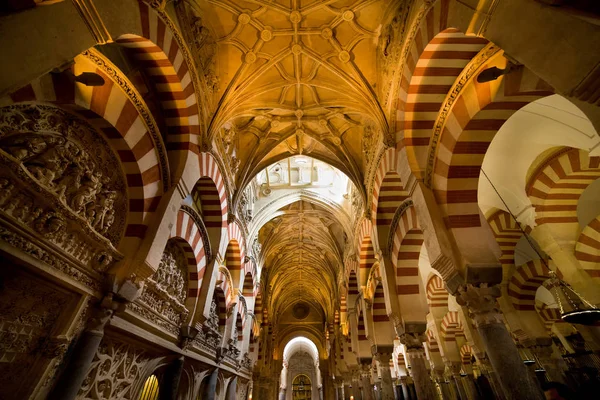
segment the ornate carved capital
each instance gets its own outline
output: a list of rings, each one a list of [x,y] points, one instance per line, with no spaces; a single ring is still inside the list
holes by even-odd
[[[456,296],[457,303],[462,306],[466,306],[476,326],[495,323],[503,323],[502,316],[496,300],[501,294],[500,287],[497,285],[490,286],[486,283],[482,283],[476,286],[472,284],[467,284],[459,287]]]
[[[108,322],[117,311],[124,309],[125,303],[113,298],[113,293],[107,293],[98,306],[93,312],[87,324],[86,331],[89,332],[103,335],[106,323]]]
[[[408,350],[423,350],[423,343],[426,339],[424,333],[406,332],[399,336],[401,344],[402,342]]]

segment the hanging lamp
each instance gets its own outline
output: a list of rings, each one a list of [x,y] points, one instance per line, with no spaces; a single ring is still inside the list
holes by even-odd
[[[562,320],[568,323],[586,325],[593,325],[600,321],[600,310],[586,300],[567,283],[560,279],[555,272],[551,270],[545,258],[541,255],[539,251],[523,228],[483,169],[481,167],[481,171],[496,193],[528,242],[530,246],[536,253],[542,262],[550,272],[550,276],[549,283],[551,292],[558,304]]]

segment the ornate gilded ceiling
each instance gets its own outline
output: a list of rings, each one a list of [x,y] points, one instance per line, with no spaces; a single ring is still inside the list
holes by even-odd
[[[265,268],[262,272],[268,275],[270,298],[274,300],[271,309],[274,314],[286,309],[294,302],[302,298],[316,308],[332,312],[335,297],[331,295],[337,292],[337,278],[346,238],[341,225],[333,214],[322,207],[309,202],[301,200],[281,209],[273,219],[262,227],[259,233],[259,240],[262,245],[262,263]]]
[[[231,170],[236,176],[236,187],[243,187],[258,171],[274,161],[295,154],[307,154],[327,162],[343,171],[356,183],[362,183],[369,150],[388,129],[386,119],[375,94],[376,82],[377,47],[385,9],[391,2],[376,0],[345,0],[333,1],[311,0],[235,0],[196,0],[187,4],[188,21],[193,24],[196,43],[202,50],[206,78],[214,92],[214,112],[209,129],[211,136],[228,156]]]
[[[232,178],[234,208],[239,203],[242,191],[265,167],[291,156],[304,155],[323,161],[340,170],[354,183],[356,189],[343,195],[347,204],[339,209],[303,195],[320,196],[297,187],[300,200],[268,208],[269,216],[257,209],[249,227],[252,238],[258,230],[258,241],[262,247],[259,263],[262,267],[263,282],[270,316],[291,312],[295,302],[301,299],[330,321],[333,317],[345,246],[351,238],[352,222],[348,212],[359,212],[350,205],[355,196],[366,198],[363,182],[385,138],[389,136],[387,119],[377,95],[387,97],[388,90],[383,90],[382,77],[377,75],[383,55],[390,53],[390,35],[386,20],[392,13],[387,9],[396,8],[397,1],[364,0],[187,0],[179,5],[180,22],[185,25],[207,88],[205,102],[210,109],[209,139],[223,156],[225,167]]]

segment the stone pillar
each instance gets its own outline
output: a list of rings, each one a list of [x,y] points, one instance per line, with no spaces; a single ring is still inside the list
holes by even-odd
[[[552,381],[558,382],[566,384],[564,372],[565,368],[563,359],[558,357],[553,357],[552,339],[548,337],[549,338],[536,338],[536,344],[529,348],[530,349],[546,372],[547,377]]]
[[[474,377],[472,374],[466,374],[468,375],[462,377],[462,381],[465,387],[468,394],[469,399],[472,400],[480,400],[480,396],[476,386],[475,384]]]
[[[379,363],[381,374],[381,383],[380,388],[381,396],[381,400],[395,400],[394,388],[392,380],[391,371],[389,365],[389,361],[391,360],[393,349],[393,345],[389,352],[385,352],[378,348],[377,352],[374,356]]]
[[[211,374],[208,381],[203,393],[202,394],[202,399],[205,400],[215,400],[216,398],[216,389],[218,381],[218,376],[219,370],[220,369],[216,368],[215,369]],[[254,395],[253,398],[255,398]]]
[[[117,309],[124,308],[124,303],[113,300],[113,293],[109,293],[103,299],[89,320],[85,329],[78,340],[66,367],[59,379],[52,393],[48,398],[59,400],[70,400],[75,399],[83,382],[87,375],[95,355],[104,335],[104,329],[107,323],[112,317]]]
[[[358,368],[352,372],[352,395],[354,398],[354,400],[362,400],[362,397],[360,387],[360,371]]]
[[[424,334],[420,333],[410,333],[406,332],[401,335],[400,340],[406,347],[406,353],[411,369],[411,376],[414,382],[416,392],[418,399],[436,399],[436,393],[426,367],[425,360],[425,350],[422,343],[425,341]]]
[[[480,368],[482,375],[486,378],[492,389],[497,399],[502,400],[506,400],[506,398],[495,373],[492,368],[486,354],[486,357],[481,357],[478,359],[480,364]]]
[[[400,378],[401,384],[401,389],[403,396],[404,399],[406,400],[410,400],[411,398],[408,386],[408,377],[406,376],[404,376]]]
[[[463,400],[468,400],[469,398],[466,389],[463,384],[460,373],[462,365],[458,362],[448,362],[447,365],[450,374],[455,384],[456,389],[460,399]]]
[[[180,381],[183,370],[184,364],[184,357],[185,356],[181,355],[174,359],[171,363],[166,369],[162,379],[162,381],[159,392],[159,400],[176,400],[178,394]]]
[[[372,362],[371,358],[360,359],[361,363],[361,378],[363,394],[362,400],[374,400],[373,393],[373,388],[371,384],[371,366]]]
[[[453,396],[448,384],[445,378],[443,369],[439,368],[434,370],[435,380],[436,385],[440,388],[440,391],[442,395],[442,400],[454,400],[454,396]]]
[[[458,303],[468,308],[479,333],[492,366],[498,377],[501,386],[508,400],[538,400],[543,398],[535,383],[531,378],[519,354],[516,346],[504,323],[496,301],[501,294],[499,286],[489,286],[485,284],[477,285],[467,284],[459,288],[456,297]]]
[[[237,400],[237,385],[238,377],[234,376],[231,380],[228,386],[228,387],[226,394],[226,400]]]

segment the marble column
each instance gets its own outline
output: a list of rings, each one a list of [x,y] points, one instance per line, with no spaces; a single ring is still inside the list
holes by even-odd
[[[180,355],[172,361],[170,365],[166,367],[162,380],[159,393],[159,400],[176,400],[178,394],[180,381],[183,370],[184,364],[184,356]]]
[[[542,394],[537,387],[536,383],[532,380],[520,356],[516,346],[505,325],[496,300],[501,295],[500,286],[477,285],[467,284],[459,288],[456,297],[458,303],[468,308],[494,370],[497,374],[501,386],[508,400],[538,400],[543,399]]]
[[[216,400],[216,386],[217,388],[219,369],[216,367],[209,377],[208,381],[206,385],[202,394],[202,400]]]
[[[425,339],[424,334],[420,333],[412,333],[406,332],[400,336],[400,341],[406,346],[406,353],[411,369],[411,376],[414,382],[416,392],[418,399],[436,399],[436,394],[435,389],[428,373],[425,362],[425,350],[423,346]]]
[[[238,377],[236,376],[234,377],[233,377],[229,383],[228,388],[226,394],[226,400],[237,400],[237,385]]]
[[[372,358],[366,359],[361,359],[361,378],[363,395],[362,398],[364,400],[374,400],[373,393],[373,388],[371,384],[371,370]]]
[[[379,367],[381,372],[381,383],[380,388],[381,396],[381,400],[395,400],[394,388],[392,380],[391,371],[389,366],[389,362],[392,356],[392,352],[384,352],[378,349],[377,353],[374,356],[379,363]],[[393,345],[389,349],[393,351]]]
[[[123,309],[125,304],[113,299],[113,293],[108,293],[97,307],[93,310],[92,317],[89,319],[86,327],[80,336],[65,369],[61,375],[49,398],[59,400],[71,400],[75,399],[80,388],[88,373],[92,362],[104,335],[105,326],[112,317],[117,309]]]

